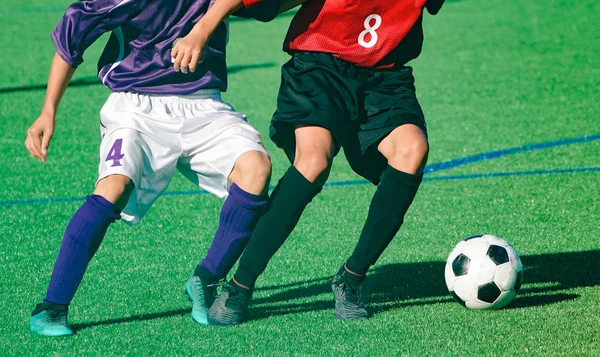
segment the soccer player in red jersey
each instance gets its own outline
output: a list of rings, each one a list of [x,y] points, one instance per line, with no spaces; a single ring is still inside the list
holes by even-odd
[[[352,1],[348,0],[310,0],[302,5],[292,21],[283,47],[292,57],[282,68],[282,78],[276,110],[272,119],[270,131],[271,139],[284,150],[293,164],[282,177],[270,198],[268,211],[259,221],[240,260],[239,268],[209,310],[209,323],[227,325],[239,324],[243,321],[255,283],[271,258],[293,230],[306,206],[321,189],[328,177],[333,159],[341,149],[355,172],[377,185],[362,232],[354,251],[331,280],[335,301],[334,317],[343,320],[361,319],[369,316],[361,298],[361,285],[370,266],[374,264],[398,231],[420,185],[429,150],[424,116],[416,97],[412,69],[405,64],[420,54],[423,40],[422,19],[425,7],[431,15],[438,12],[445,0]],[[241,9],[243,15],[264,21],[291,5],[275,0],[218,0],[183,41],[182,51],[201,50],[212,26],[234,11]]]

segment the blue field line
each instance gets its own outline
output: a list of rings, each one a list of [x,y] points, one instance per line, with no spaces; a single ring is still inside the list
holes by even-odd
[[[545,170],[526,171],[518,172],[504,172],[460,175],[427,177],[427,175],[432,173],[451,169],[460,166],[476,162],[488,160],[515,153],[537,150],[559,146],[600,140],[600,135],[595,135],[577,138],[536,144],[506,149],[488,152],[453,160],[438,163],[426,166],[423,181],[443,181],[482,178],[525,176],[530,175],[543,175],[556,174],[579,173],[600,172],[600,167]],[[72,198],[35,199],[29,200],[0,201],[0,206],[10,206],[55,203],[66,203],[84,201],[86,197],[76,197]],[[366,180],[348,180],[335,182],[326,183],[323,187],[335,187],[364,185],[371,184]],[[209,192],[203,191],[173,191],[163,193],[163,196],[181,196],[206,194]],[[271,191],[275,186],[270,186]]]
[[[591,141],[600,140],[600,134],[576,138],[542,143],[523,146],[487,152],[466,157],[433,164],[427,165],[424,171],[425,174],[437,172],[454,168],[460,166],[477,162],[493,159],[512,154],[517,153],[530,151],[578,143],[591,142]]]
[[[442,181],[457,180],[481,178],[510,177],[520,176],[539,175],[561,174],[576,173],[583,173],[600,172],[600,167],[589,167],[587,168],[559,169],[551,170],[536,170],[532,171],[510,172],[502,172],[478,174],[456,175],[429,177],[424,177],[423,181]]]

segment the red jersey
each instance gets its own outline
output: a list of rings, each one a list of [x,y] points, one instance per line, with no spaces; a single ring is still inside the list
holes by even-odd
[[[284,43],[284,50],[289,52],[298,51],[327,52],[336,57],[363,67],[391,67],[404,64],[420,54],[423,39],[421,22],[424,6],[428,0],[372,0],[368,1],[352,0],[310,0],[303,4],[292,21]]]

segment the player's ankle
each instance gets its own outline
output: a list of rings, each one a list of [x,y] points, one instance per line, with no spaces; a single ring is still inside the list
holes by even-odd
[[[241,288],[237,290],[243,289],[249,292],[253,290],[252,288],[242,284],[236,280],[235,276],[232,276],[231,282],[232,281],[236,288]]]
[[[366,274],[360,274],[348,268],[347,263],[345,263],[343,267],[345,271],[357,277],[361,277],[362,278],[366,276]]]

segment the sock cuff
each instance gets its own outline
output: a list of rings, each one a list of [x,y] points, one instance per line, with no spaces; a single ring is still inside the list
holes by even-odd
[[[248,192],[239,187],[237,184],[233,183],[229,189],[229,195],[228,199],[232,199],[238,205],[251,210],[255,210],[262,207],[267,204],[268,200],[268,195],[256,195]]]
[[[193,275],[198,277],[202,280],[206,282],[213,282],[218,280],[218,278],[211,272],[205,267],[200,264],[198,264],[195,269]]]
[[[120,212],[114,204],[107,200],[103,197],[95,194],[90,195],[86,196],[86,203],[89,203],[97,212],[103,216],[108,218],[114,221],[120,219]]]
[[[60,310],[64,311],[68,311],[69,304],[61,304],[48,301],[45,298],[42,303],[36,305],[36,306],[31,314],[32,317],[40,312],[51,308]]]
[[[313,197],[321,191],[322,186],[316,184],[311,182],[299,172],[295,166],[291,165],[286,172],[284,176],[285,177],[289,178],[292,183],[297,187],[299,192],[310,192],[311,196]]]
[[[386,178],[390,179],[399,183],[411,186],[418,186],[422,183],[423,173],[417,174],[410,174],[396,169],[388,165],[384,170],[382,174],[382,182]]]

